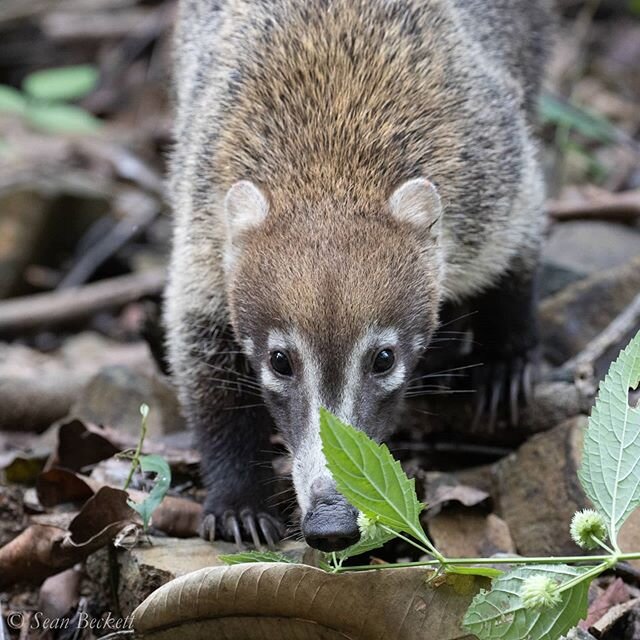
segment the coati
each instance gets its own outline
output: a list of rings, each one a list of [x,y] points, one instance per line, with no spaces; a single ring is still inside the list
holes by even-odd
[[[198,433],[207,490],[202,536],[272,543],[282,535],[282,526],[269,507],[268,444],[274,422],[291,452],[293,481],[302,517],[302,531],[309,545],[325,550],[342,549],[358,540],[356,513],[337,492],[324,463],[319,436],[318,408],[324,406],[380,441],[392,431],[409,377],[421,359],[429,359],[429,347],[444,303],[466,301],[478,311],[472,320],[478,360],[484,362],[489,392],[486,409],[500,401],[514,407],[526,383],[523,367],[535,347],[534,283],[543,225],[543,182],[531,125],[547,46],[550,14],[547,0],[181,0],[177,25],[175,66],[177,113],[169,182],[175,216],[173,250],[166,300],[169,357],[186,417]]]

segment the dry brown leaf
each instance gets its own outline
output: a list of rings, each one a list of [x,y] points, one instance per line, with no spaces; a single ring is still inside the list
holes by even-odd
[[[412,640],[416,638],[431,638],[439,640],[468,640],[472,638],[461,629],[462,618],[475,593],[489,584],[487,579],[470,576],[446,575],[437,587],[429,580],[434,573],[420,568],[412,568],[333,574],[309,566],[278,563],[254,563],[203,569],[174,580],[151,594],[134,612],[134,627],[144,640],[194,640],[198,639],[289,640],[304,638],[308,640],[352,639],[357,640]]]
[[[65,469],[55,468],[41,474],[38,480],[37,487],[39,500],[44,506],[51,507],[66,502],[83,502],[102,489],[105,485],[87,477]],[[189,499],[173,496],[166,496],[153,514],[152,523],[155,528],[173,537],[188,537],[197,536],[198,528],[202,514],[202,505]],[[129,489],[127,493],[130,498],[139,503],[147,497],[144,492]],[[113,487],[112,491],[121,491]]]
[[[39,502],[45,507],[53,507],[59,504],[70,502],[74,503],[78,502],[83,503],[94,494],[94,490],[87,484],[84,479],[75,473],[66,469],[57,468],[53,468],[40,474],[36,483],[36,488]]]
[[[77,419],[73,419],[62,423],[59,427],[57,457],[56,464],[62,467],[76,471],[79,471],[86,467],[91,466],[118,453],[123,448],[114,443],[113,432]]]
[[[89,499],[81,511],[71,522],[67,531],[61,528],[48,525],[33,524],[20,535],[0,549],[0,589],[10,586],[19,581],[38,583],[48,577],[72,566],[112,540],[123,530],[139,524],[139,517],[126,503],[128,496],[124,491],[104,487]]]
[[[623,581],[618,577],[589,605],[587,618],[579,623],[580,628],[587,630],[599,620],[615,605],[622,604],[630,599],[629,590]]]
[[[424,499],[429,508],[425,515],[428,519],[437,515],[447,503],[453,502],[458,503],[466,507],[472,507],[490,500],[490,494],[481,489],[463,484],[452,474],[437,472],[419,472],[418,477],[423,480]]]

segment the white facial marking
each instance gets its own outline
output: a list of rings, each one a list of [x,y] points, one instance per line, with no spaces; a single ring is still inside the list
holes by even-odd
[[[295,350],[301,365],[297,385],[303,385],[308,405],[308,421],[300,446],[293,459],[292,478],[303,517],[312,505],[312,485],[320,480],[329,484],[333,482],[326,466],[319,429],[319,410],[321,406],[332,408],[321,393],[321,359],[308,342],[296,331],[284,333],[276,330],[269,333],[267,342],[269,350]],[[363,362],[375,350],[387,347],[395,347],[399,339],[398,331],[392,328],[370,328],[355,344],[348,358],[343,389],[339,404],[334,410],[343,421],[353,424],[357,395],[362,386]],[[406,365],[399,360],[389,374],[379,377],[377,382],[387,393],[397,389],[405,381]],[[262,368],[262,382],[267,388],[277,392],[284,392],[287,383],[273,374],[267,362]]]
[[[320,396],[321,376],[321,368],[320,361],[316,356],[310,346],[296,331],[291,334],[291,342],[296,345],[297,351],[302,364],[303,376],[302,384],[306,387],[309,408],[307,429],[302,441],[302,444],[293,461],[292,478],[303,517],[311,506],[311,485],[317,478],[326,477],[328,482],[332,482],[330,474],[326,467],[326,460],[322,451],[322,445],[319,428],[319,412],[320,406],[324,406]]]
[[[267,362],[263,362],[261,368],[261,383],[269,390],[276,393],[283,393],[286,389],[286,383],[282,378],[278,377],[272,369],[268,359]],[[282,332],[277,330],[273,330],[269,332],[267,339],[267,344],[269,352],[277,350],[287,351],[287,344],[290,344],[290,339]]]
[[[255,346],[254,341],[250,338],[246,338],[242,340],[242,346],[246,355],[250,357],[254,355],[255,350]]]
[[[381,329],[370,328],[365,333],[355,344],[348,360],[348,368],[345,374],[344,386],[342,392],[342,400],[339,410],[339,417],[344,421],[352,424],[355,400],[362,381],[362,361],[366,354],[376,349],[396,346],[399,337],[397,330],[390,328]],[[403,382],[406,369],[404,364],[398,362],[393,371],[386,376],[380,378],[380,383],[384,389],[390,392],[399,387]]]

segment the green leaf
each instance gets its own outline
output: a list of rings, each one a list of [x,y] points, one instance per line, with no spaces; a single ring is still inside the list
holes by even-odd
[[[602,117],[588,112],[574,105],[564,102],[546,92],[539,99],[539,114],[542,121],[547,122],[574,130],[587,138],[604,143],[609,143],[615,141],[617,137],[616,129],[609,121]]]
[[[533,567],[519,567],[504,574],[495,580],[490,591],[483,590],[475,596],[464,618],[463,626],[481,640],[556,640],[574,626],[587,614],[587,597],[589,580],[584,580],[561,594],[560,605],[553,607],[529,609],[524,607],[520,596],[525,580],[531,576],[544,575],[561,584],[586,572],[588,568],[576,568],[565,565],[540,565]]]
[[[585,435],[582,463],[577,474],[586,494],[597,509],[607,518],[610,538],[615,543],[618,532],[628,516],[640,503],[640,407],[631,407],[628,399],[629,390],[638,388],[640,381],[640,331],[611,366],[607,375],[601,384]]]
[[[32,103],[27,105],[26,117],[30,124],[37,128],[50,133],[60,133],[81,134],[94,133],[100,128],[102,123],[90,113],[81,108],[70,105],[60,104],[42,104]]]
[[[365,434],[343,423],[326,409],[320,408],[320,434],[328,469],[336,482],[337,488],[351,504],[370,518],[386,525],[399,532],[419,532],[420,536],[424,536],[419,520],[419,514],[425,506],[417,500],[414,480],[407,477],[398,461],[394,459],[385,445],[376,443]]]
[[[99,76],[98,70],[93,65],[79,65],[75,66],[62,67],[39,71],[30,74],[23,80],[23,90],[33,99],[50,102],[59,101],[69,101],[79,99],[91,92],[97,84]]]
[[[0,112],[22,114],[24,113],[26,106],[26,101],[23,95],[18,91],[12,87],[0,84]]]
[[[152,515],[155,510],[163,500],[171,484],[171,471],[169,466],[165,459],[158,455],[146,455],[140,457],[140,467],[143,472],[155,472],[156,476],[153,487],[147,498],[140,504],[128,499],[129,506],[139,513],[143,521],[145,531],[148,528]]]
[[[220,555],[219,559],[227,565],[232,565],[244,563],[267,562],[282,562],[296,564],[296,561],[295,561],[283,554],[271,551],[266,551],[250,550],[233,554]]]

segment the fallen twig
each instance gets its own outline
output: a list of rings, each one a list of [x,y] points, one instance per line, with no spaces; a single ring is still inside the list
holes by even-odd
[[[110,308],[116,308],[144,297],[159,294],[164,286],[165,278],[165,270],[159,268],[139,273],[105,280],[83,286],[50,293],[44,293],[0,302],[0,335],[9,334],[67,323],[90,316],[99,311]]]
[[[77,261],[58,285],[57,290],[69,289],[84,284],[95,272],[105,262],[129,242],[147,228],[155,219],[161,210],[159,204],[142,194],[135,194],[139,197],[129,205],[137,208],[126,217],[121,220],[83,255]]]
[[[551,218],[557,221],[563,221],[581,219],[601,219],[625,221],[632,221],[640,218],[640,189],[636,189],[619,193],[598,194],[595,198],[582,201],[562,200],[552,200],[547,203],[547,209]]]
[[[592,381],[595,386],[594,375],[595,363],[613,346],[623,342],[626,337],[640,326],[640,292],[632,301],[606,328],[587,344],[583,350],[564,364],[562,369],[573,372],[577,379],[584,382]]]

